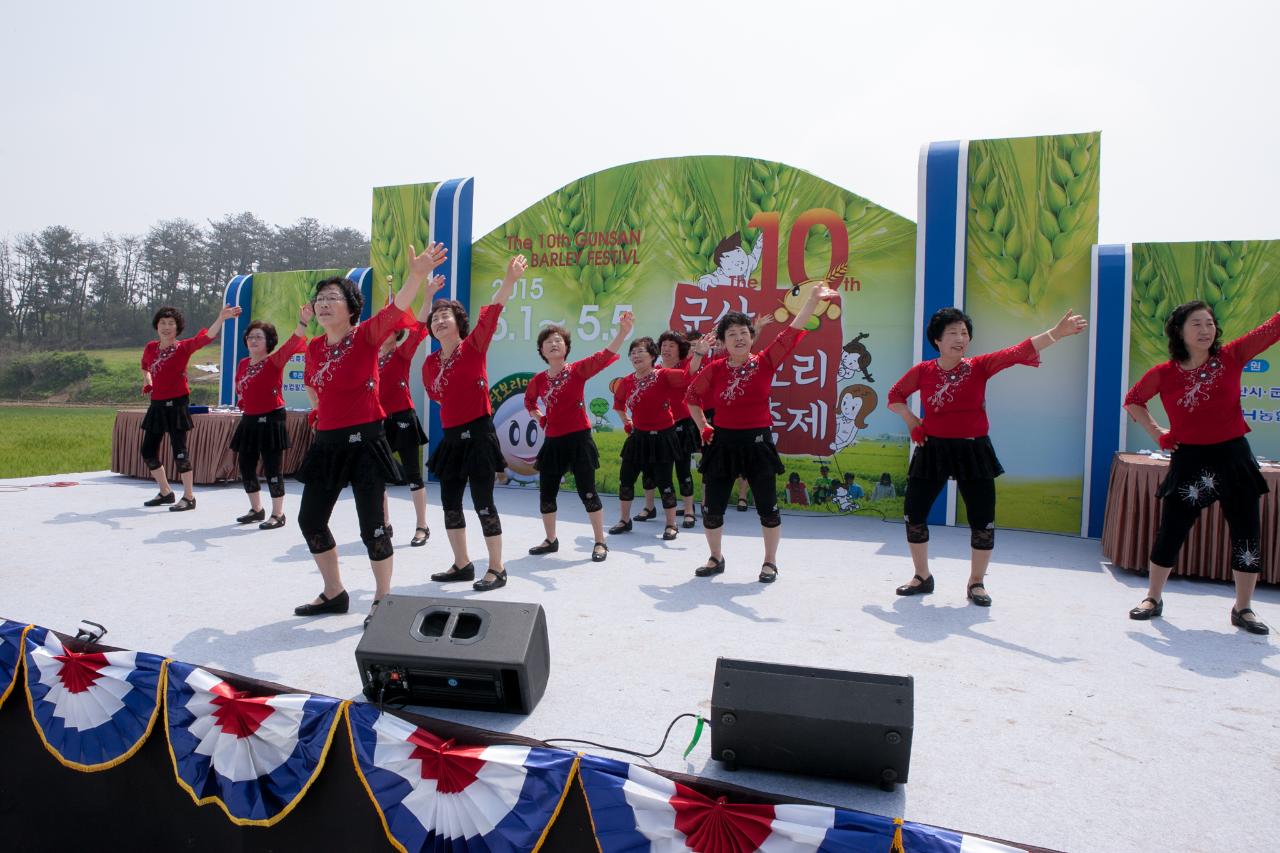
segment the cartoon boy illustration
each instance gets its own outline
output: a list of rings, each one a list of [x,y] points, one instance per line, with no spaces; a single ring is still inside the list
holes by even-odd
[[[878,404],[878,395],[869,385],[857,384],[843,389],[840,393],[836,415],[836,439],[831,445],[831,451],[837,452],[844,448],[856,444],[856,436],[858,431],[866,428],[869,415],[875,410]]]
[[[842,347],[841,360],[837,375],[838,380],[852,379],[856,373],[861,372],[865,381],[870,382],[874,381],[868,370],[873,357],[861,340],[869,337],[869,333],[862,332]]]
[[[750,275],[759,264],[763,248],[763,233],[759,236],[749,256],[743,249],[740,232],[734,232],[719,243],[712,254],[717,267],[715,271],[701,276],[696,285],[704,291],[713,286],[731,286],[744,287],[748,286]]]
[[[852,512],[859,509],[860,506],[851,494],[849,489],[846,485],[842,484],[836,486],[834,492],[834,503],[841,512]],[[861,491],[857,484],[853,482],[853,486]],[[852,475],[846,475],[851,478]]]

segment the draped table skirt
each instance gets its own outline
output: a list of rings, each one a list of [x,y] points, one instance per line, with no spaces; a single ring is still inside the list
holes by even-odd
[[[1155,493],[1169,471],[1169,461],[1140,454],[1116,453],[1111,469],[1102,540],[1102,553],[1116,566],[1132,570],[1146,570],[1159,522],[1161,503]],[[1180,553],[1172,574],[1223,580],[1232,580],[1228,528],[1217,502],[1202,512]],[[1261,545],[1263,568],[1260,581],[1280,584],[1280,467],[1265,464],[1261,469],[1271,491],[1261,498]]]
[[[193,464],[194,482],[200,484],[240,481],[237,454],[228,446],[241,418],[240,413],[224,412],[191,415],[195,427],[187,434],[188,451]],[[112,439],[111,472],[141,478],[151,478],[140,454],[143,433],[140,426],[146,409],[125,409],[117,412]],[[305,412],[287,411],[286,424],[291,446],[284,453],[281,470],[287,477],[298,469],[312,441],[312,432]],[[167,435],[161,445],[160,458],[170,479],[178,480]]]

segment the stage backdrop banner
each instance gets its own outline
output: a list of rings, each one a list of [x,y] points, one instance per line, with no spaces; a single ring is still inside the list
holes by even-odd
[[[1140,243],[1132,245],[1128,371],[1128,384],[1132,387],[1151,366],[1169,360],[1164,324],[1175,306],[1200,299],[1211,305],[1222,329],[1221,342],[1227,343],[1259,326],[1280,308],[1280,241],[1208,241],[1179,243]],[[1272,347],[1251,361],[1242,377],[1241,402],[1249,432],[1248,439],[1254,454],[1274,459],[1280,458],[1280,347]],[[1146,432],[1128,418],[1124,450],[1157,450]],[[1147,404],[1156,420],[1167,428],[1169,420],[1158,395]]]
[[[967,188],[964,243],[964,308],[974,321],[973,354],[997,350],[1053,327],[1069,308],[1087,314],[1090,302],[1092,244],[1097,243],[1098,221],[1100,133],[1084,133],[1060,136],[968,141],[967,146]],[[1081,428],[1087,401],[1089,336],[1072,337],[1044,352],[1040,368],[1014,367],[994,378],[988,387],[987,406],[992,441],[1007,473],[997,480],[997,522],[998,526],[1078,533],[1081,527],[1081,499],[1085,458],[1085,433]],[[959,523],[967,522],[962,501],[955,515]]]
[[[252,307],[250,313],[252,320],[271,323],[276,328],[281,344],[287,339],[297,325],[300,306],[311,300],[317,282],[333,277],[347,275],[348,269],[314,270],[256,273],[252,277]],[[283,373],[282,391],[286,408],[309,410],[311,405],[303,384],[305,358],[302,352],[291,357]],[[308,338],[324,333],[313,317],[308,328]]]
[[[915,225],[905,218],[801,170],[771,161],[721,156],[650,160],[608,169],[571,182],[480,238],[473,249],[471,314],[490,301],[511,255],[525,253],[531,263],[503,314],[490,349],[489,370],[498,433],[508,462],[508,484],[533,487],[538,476],[531,466],[543,437],[524,411],[522,394],[529,378],[546,367],[536,352],[536,334],[548,323],[563,325],[572,335],[571,362],[604,348],[616,332],[620,315],[629,309],[637,315],[634,336],[657,336],[666,329],[708,332],[729,309],[775,318],[760,337],[767,344],[792,319],[809,290],[836,268],[840,301],[823,306],[809,325],[810,333],[774,376],[774,433],[788,471],[778,479],[781,505],[846,513],[860,508],[900,516],[907,459],[907,439],[902,421],[887,410],[887,389],[912,363]],[[612,405],[611,383],[630,370],[624,343],[620,361],[588,382],[585,396],[602,462],[597,482],[600,492],[616,493],[623,431]],[[891,481],[893,496],[869,501],[881,476]]]

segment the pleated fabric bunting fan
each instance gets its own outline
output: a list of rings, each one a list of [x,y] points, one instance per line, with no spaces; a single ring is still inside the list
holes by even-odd
[[[530,851],[538,849],[563,801],[575,767],[576,755],[568,751],[511,745],[475,746],[459,745],[367,704],[350,704],[347,711],[357,769],[392,843],[403,852]]]
[[[217,803],[236,825],[270,826],[283,818],[297,805],[322,768],[334,734],[343,702],[333,698],[309,694],[248,695],[210,672],[183,662],[170,662],[166,680],[166,729],[177,780],[198,804]]]
[[[78,652],[66,648],[54,632],[34,625],[24,633],[24,658],[28,702],[35,725],[47,749],[65,766],[88,772],[111,768],[128,759],[140,748],[153,727],[159,709],[159,687],[165,659],[153,654],[132,651]]]
[[[26,624],[0,619],[0,706],[2,706],[16,684],[18,665],[22,655],[22,637],[27,627]]]

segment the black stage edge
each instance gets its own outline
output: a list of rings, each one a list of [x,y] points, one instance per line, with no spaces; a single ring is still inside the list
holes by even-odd
[[[113,768],[89,774],[66,767],[43,745],[27,703],[24,667],[0,713],[0,835],[4,849],[26,851],[177,849],[200,851],[394,850],[355,769],[347,724],[340,720],[323,767],[311,787],[291,813],[272,827],[240,827],[231,822],[216,803],[198,807],[177,782],[165,735],[163,708],[148,738],[133,757]],[[550,853],[579,853],[598,850],[582,787],[576,776],[541,850]],[[478,745],[507,744],[549,747],[540,741],[481,729],[398,710],[395,714],[440,736]],[[714,798],[724,796],[733,802],[758,804],[807,803],[702,778],[648,768]],[[301,691],[205,667],[234,686],[257,695]],[[55,631],[66,647],[78,651],[117,651],[116,647],[82,643]],[[1050,849],[1003,841],[1036,853],[1056,853]]]

